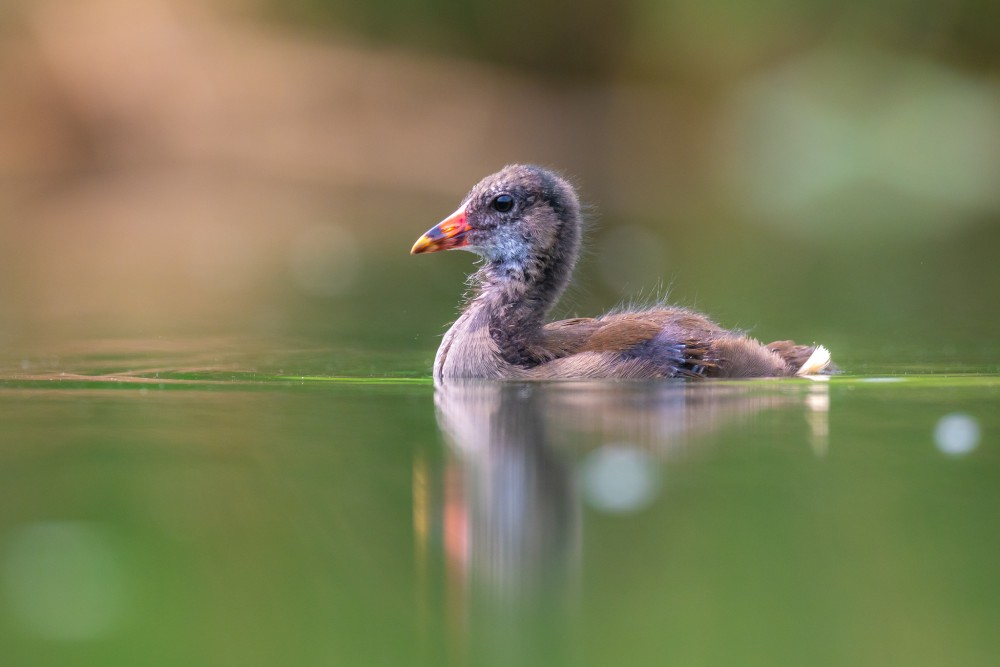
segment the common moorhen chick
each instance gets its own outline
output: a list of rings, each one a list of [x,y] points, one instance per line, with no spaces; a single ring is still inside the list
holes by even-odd
[[[510,165],[474,186],[457,210],[417,240],[410,253],[417,254],[457,248],[480,254],[483,265],[472,278],[475,292],[442,340],[434,364],[434,378],[552,379],[599,378],[758,377],[808,375],[831,371],[830,353],[822,346],[800,346],[786,340],[765,345],[738,332],[725,330],[698,312],[662,304],[644,310],[613,312],[597,318],[578,318],[546,323],[545,318],[568,284],[578,257],[581,235],[580,203],[572,186],[558,175],[536,166]]]

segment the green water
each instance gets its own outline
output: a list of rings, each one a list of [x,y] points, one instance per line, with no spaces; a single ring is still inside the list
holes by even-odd
[[[836,377],[827,382],[467,384],[434,390],[420,357],[276,345],[246,349],[219,340],[172,346],[162,341],[113,342],[5,359],[0,388],[0,639],[4,665],[980,665],[995,664],[1000,620],[1000,447],[1000,376],[922,365],[920,373]]]

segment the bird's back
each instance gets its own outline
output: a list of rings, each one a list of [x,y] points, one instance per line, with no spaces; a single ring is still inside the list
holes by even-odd
[[[682,308],[658,307],[652,309],[608,314],[599,318],[577,318],[553,322],[543,327],[540,345],[543,349],[542,356],[548,359],[530,371],[530,375],[541,378],[590,377],[652,378],[659,377],[751,377],[796,375],[817,348],[797,345],[790,341],[779,341],[766,346],[742,333],[726,330],[701,314]]]

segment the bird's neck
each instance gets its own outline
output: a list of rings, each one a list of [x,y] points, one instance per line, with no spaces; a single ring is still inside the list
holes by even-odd
[[[568,249],[538,253],[518,262],[489,262],[477,273],[478,293],[469,304],[469,308],[478,310],[485,315],[488,322],[490,336],[505,362],[517,365],[529,365],[547,360],[541,344],[541,330],[551,309],[558,301],[570,280],[576,257],[575,244]]]

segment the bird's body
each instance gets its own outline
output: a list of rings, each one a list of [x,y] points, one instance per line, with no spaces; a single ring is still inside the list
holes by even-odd
[[[434,378],[551,379],[598,378],[642,379],[686,377],[770,377],[812,374],[830,370],[829,355],[823,347],[798,346],[788,340],[764,345],[738,332],[725,330],[701,314],[679,307],[657,306],[641,310],[611,313],[597,318],[578,318],[546,323],[545,318],[569,282],[579,252],[581,224],[578,200],[572,186],[556,175],[539,167],[512,165],[478,183],[466,197],[461,208],[418,240],[411,252],[420,253],[455,248],[469,249],[483,256],[483,265],[473,278],[476,291],[442,341],[434,363]]]

